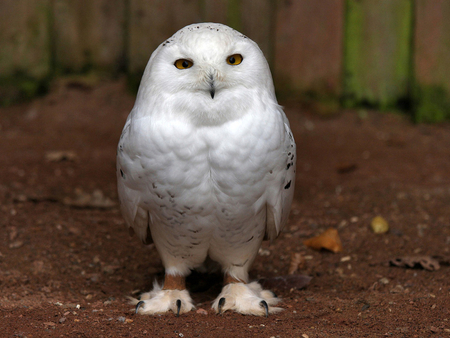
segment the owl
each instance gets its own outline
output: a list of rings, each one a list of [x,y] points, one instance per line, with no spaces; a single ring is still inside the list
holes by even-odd
[[[152,291],[142,294],[139,300],[134,300],[136,314],[159,314],[171,311],[177,315],[188,312],[195,307],[185,284],[185,278],[193,269],[202,269],[206,262],[213,261],[220,266],[224,276],[224,286],[211,306],[218,314],[229,310],[244,314],[264,316],[282,310],[274,305],[281,301],[271,291],[265,290],[256,282],[250,282],[248,272],[264,239],[274,240],[287,222],[294,191],[296,159],[296,145],[286,116],[277,102],[269,66],[257,44],[242,34],[225,25],[213,23],[200,23],[184,27],[163,43],[153,52],[144,72],[134,106],[126,121],[117,149],[117,171],[118,191],[122,214],[129,228],[146,244],[154,243],[166,271],[162,286],[155,282]]]

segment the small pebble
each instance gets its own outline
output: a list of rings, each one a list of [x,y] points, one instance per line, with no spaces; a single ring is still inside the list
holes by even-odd
[[[52,322],[44,322],[44,325],[47,326],[56,326],[56,323]]]
[[[195,312],[198,314],[204,315],[208,315],[208,314],[207,310],[203,309],[204,308],[200,308]]]
[[[375,234],[380,234],[385,233],[389,230],[389,226],[387,221],[382,217],[381,216],[377,216],[373,218],[370,225],[372,230]]]
[[[435,333],[439,332],[439,329],[437,327],[431,326],[430,328],[431,332]]]
[[[9,239],[10,241],[14,241],[17,237],[18,236],[18,232],[16,227],[12,226],[13,227],[10,227]]]
[[[268,256],[270,255],[270,251],[266,249],[260,248],[258,252],[259,255],[262,256]]]
[[[15,249],[19,248],[23,246],[24,242],[20,240],[16,241],[15,241],[9,244],[9,248],[11,249]]]
[[[107,265],[103,267],[102,271],[107,274],[114,274],[115,271],[119,269],[119,266],[109,265]]]
[[[62,317],[59,319],[59,323],[63,324],[66,320],[66,317]]]
[[[121,316],[117,318],[118,321],[123,323],[124,321],[125,323],[126,318],[122,316]]]
[[[391,288],[390,293],[396,294],[397,293],[401,293],[405,291],[403,287],[404,286],[398,285],[396,285],[392,290]]]
[[[379,282],[385,285],[388,284],[389,284],[389,279],[385,277],[384,277],[380,279]]]

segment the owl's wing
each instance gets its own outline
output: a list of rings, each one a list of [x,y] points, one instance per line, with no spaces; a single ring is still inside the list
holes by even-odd
[[[145,245],[153,242],[151,236],[150,228],[151,218],[147,210],[139,206],[141,203],[142,192],[134,187],[129,186],[127,183],[128,181],[123,178],[124,171],[128,174],[131,174],[132,163],[130,158],[123,152],[123,140],[126,139],[130,130],[130,125],[131,119],[129,118],[126,123],[122,133],[117,152],[117,174],[118,194],[120,203],[120,207],[122,214],[131,233],[136,233]],[[126,170],[122,170],[122,168],[128,168]]]
[[[282,161],[285,165],[280,172],[276,173],[276,179],[272,184],[274,185],[269,189],[270,193],[267,200],[266,210],[267,210],[266,230],[265,239],[272,241],[277,237],[286,224],[287,222],[294,194],[296,163],[296,145],[287,119],[283,112],[285,135],[282,152],[283,151]]]
[[[129,188],[125,184],[122,180],[118,180],[118,186],[120,205],[122,214],[129,228],[131,234],[135,232],[145,245],[153,242],[151,235],[150,228],[151,219],[147,210],[139,207],[140,197],[140,192]]]

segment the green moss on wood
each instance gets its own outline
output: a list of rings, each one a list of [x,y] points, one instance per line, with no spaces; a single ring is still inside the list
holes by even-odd
[[[412,5],[410,0],[347,0],[346,7],[344,57],[344,105],[349,106],[367,105],[384,109],[396,107],[397,98],[407,96],[411,65],[411,35]]]
[[[414,118],[416,122],[421,122],[432,123],[441,122],[450,118],[450,93],[445,88],[436,85],[426,86],[416,86],[415,93]]]
[[[45,94],[48,90],[49,84],[49,78],[42,79],[38,79],[30,77],[22,73],[17,73],[12,77],[8,77],[0,78],[0,106],[6,106],[22,101],[27,101],[39,95]]]
[[[239,31],[242,31],[241,12],[241,0],[228,0],[227,15],[227,24],[231,27]]]

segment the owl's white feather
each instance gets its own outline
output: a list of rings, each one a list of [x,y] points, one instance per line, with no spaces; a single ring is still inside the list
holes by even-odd
[[[151,56],[143,76],[135,104],[127,120],[118,146],[117,163],[118,189],[122,212],[127,223],[144,242],[153,241],[162,259],[167,274],[186,276],[191,270],[200,266],[208,256],[222,265],[224,272],[244,282],[248,281],[248,270],[255,257],[264,237],[274,240],[286,223],[293,196],[295,177],[295,144],[286,116],[276,100],[269,66],[257,44],[237,31],[221,24],[203,23],[185,27],[159,46]],[[193,62],[189,69],[179,69],[173,64],[182,58]],[[242,55],[242,63],[235,65],[227,64],[227,58],[235,54]]]

